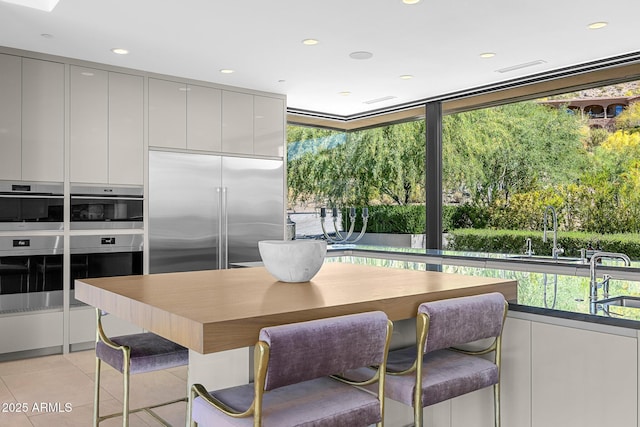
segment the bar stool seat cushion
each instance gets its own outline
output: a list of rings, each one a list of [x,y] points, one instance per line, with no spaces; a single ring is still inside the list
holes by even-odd
[[[450,350],[436,350],[425,355],[423,360],[422,397],[422,406],[426,407],[473,391],[497,384],[499,380],[499,374],[498,367],[492,362],[483,358],[469,355]],[[394,376],[392,381],[387,381],[385,392],[386,396],[392,399],[413,406],[413,395],[415,388],[415,378],[409,375],[403,376]],[[389,372],[405,366],[408,368],[415,359],[415,347],[390,352],[387,366]]]
[[[148,372],[186,365],[189,359],[189,353],[188,349],[153,333],[140,333],[135,334],[110,338],[114,343],[123,346],[127,346],[131,349],[130,358],[130,374],[134,374]],[[124,372],[123,365],[124,360],[122,351],[111,348],[102,341],[98,341],[96,345],[96,356],[103,361],[122,373]]]
[[[263,427],[309,426],[318,427],[368,425],[380,422],[380,403],[377,396],[327,377],[320,378],[279,388],[266,393],[263,398]],[[199,397],[193,401],[193,420],[200,425],[222,427],[242,426],[253,427],[253,417],[239,418],[232,418],[219,411],[212,411],[209,404]],[[253,383],[241,386],[210,392],[210,394],[223,401],[235,410],[244,411],[250,407],[254,397]]]

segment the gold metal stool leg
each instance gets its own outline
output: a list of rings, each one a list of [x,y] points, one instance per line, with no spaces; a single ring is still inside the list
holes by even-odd
[[[96,356],[95,375],[94,405],[93,418],[93,427],[98,427],[99,421],[99,410],[100,380],[101,360]]]

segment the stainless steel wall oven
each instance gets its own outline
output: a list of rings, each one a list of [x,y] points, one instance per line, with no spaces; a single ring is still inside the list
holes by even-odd
[[[62,307],[63,272],[62,268],[63,256],[63,236],[2,236],[0,240],[0,313],[30,311]]]
[[[118,234],[114,235],[86,236],[70,236],[71,277],[71,289],[74,290],[74,279],[118,276],[143,274],[143,234]],[[74,298],[72,293],[71,305],[77,305],[82,304]]]
[[[143,187],[105,187],[72,185],[71,190],[71,211],[70,215],[71,229],[113,229],[117,228],[138,229],[143,228]]]
[[[0,231],[45,230],[63,230],[63,210],[64,200],[62,183],[23,182],[19,181],[0,181]]]

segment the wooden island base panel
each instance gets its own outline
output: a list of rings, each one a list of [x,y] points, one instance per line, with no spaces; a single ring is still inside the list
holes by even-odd
[[[497,291],[502,293],[508,300],[517,298],[517,281],[426,271],[416,271],[340,263],[326,263],[312,281],[305,283],[290,283],[278,282],[262,267],[75,280],[75,297],[79,300],[203,354],[251,346],[255,344],[259,331],[262,327],[374,310],[384,311],[392,321],[415,317],[419,303],[430,301]]]

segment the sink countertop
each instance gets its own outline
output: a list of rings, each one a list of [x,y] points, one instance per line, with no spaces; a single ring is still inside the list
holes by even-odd
[[[487,254],[487,260],[501,260],[500,268],[487,268],[493,263],[487,262],[477,265],[471,262],[467,265],[455,265],[455,259],[442,259],[435,263],[431,263],[433,258],[446,255],[468,259],[467,253],[454,253],[444,250],[439,256],[435,251],[425,254],[424,250],[405,252],[397,248],[393,251],[388,252],[379,248],[363,248],[357,247],[348,249],[342,256],[327,257],[327,262],[344,262],[382,266],[406,269],[434,269],[444,272],[518,280],[518,299],[509,301],[510,310],[535,314],[636,329],[640,329],[640,308],[616,306],[609,306],[607,312],[600,307],[595,314],[591,314],[589,299],[589,264],[578,266],[574,263],[567,274],[550,271],[559,269],[553,263],[516,260],[507,260],[503,262],[505,255],[499,254]],[[610,284],[610,297],[624,295],[640,297],[640,281],[616,278],[624,274],[614,274]],[[603,272],[625,273],[624,268],[604,266],[598,268],[598,279],[601,280]],[[481,255],[470,259],[477,261],[484,259]],[[527,265],[531,266],[534,271],[526,271]],[[599,290],[599,299],[603,298],[601,290]]]

